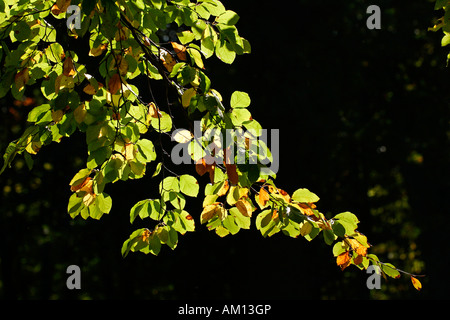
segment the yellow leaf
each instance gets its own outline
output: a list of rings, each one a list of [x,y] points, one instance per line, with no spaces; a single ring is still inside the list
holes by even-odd
[[[304,222],[300,228],[300,232],[301,236],[305,236],[309,234],[312,230],[313,225],[309,222],[308,221]]]
[[[183,93],[182,98],[182,105],[185,109],[186,108],[190,105],[191,98],[195,96],[196,92],[194,88],[189,88]]]
[[[74,117],[75,121],[79,124],[83,122],[86,116],[87,112],[86,108],[84,103],[82,104],[80,104],[74,111]]]
[[[42,145],[41,141],[32,141],[33,137],[30,135],[27,140],[27,142],[26,151],[31,154],[37,154],[37,153],[40,149]]]
[[[226,219],[228,215],[228,211],[221,205],[219,205],[217,209],[216,208],[217,214],[220,220],[222,220],[222,221]]]
[[[62,74],[58,76],[55,81],[55,93],[58,94],[59,90],[66,88],[69,89],[73,89],[75,86],[74,79],[71,77],[66,76],[63,74]]]
[[[96,196],[95,194],[91,193],[86,193],[84,197],[83,198],[83,204],[84,202],[85,206],[89,206],[93,203],[94,203]]]
[[[95,57],[99,56],[106,50],[108,45],[106,44],[102,44],[94,48],[91,48],[89,52],[89,56],[93,56]]]
[[[128,160],[133,160],[135,156],[134,148],[134,144],[130,143],[126,144],[125,145],[125,159]]]
[[[220,197],[221,196],[225,195],[229,189],[229,184],[227,180],[226,179],[223,183],[222,187],[219,190],[216,195]]]
[[[176,131],[176,132],[173,136],[173,140],[179,143],[185,143],[191,141],[193,137],[193,134],[188,130],[184,129],[180,129]]]
[[[247,217],[251,217],[252,216],[252,212],[253,210],[251,205],[247,200],[243,199],[240,200],[236,202],[236,207],[240,212],[243,215]]]
[[[412,276],[411,275],[411,280],[414,287],[419,291],[422,289],[422,285],[420,281],[416,278]]]
[[[216,215],[217,215],[218,211],[217,210],[218,204],[216,203],[209,205],[204,208],[200,216],[200,219],[202,224],[208,221]]]

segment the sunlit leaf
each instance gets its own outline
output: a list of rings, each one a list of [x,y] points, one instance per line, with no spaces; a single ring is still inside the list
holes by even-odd
[[[422,289],[422,285],[420,281],[416,278],[413,276],[411,276],[411,280],[414,287],[419,291]]]

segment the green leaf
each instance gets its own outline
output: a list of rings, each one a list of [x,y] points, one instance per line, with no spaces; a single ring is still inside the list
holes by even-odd
[[[395,266],[389,263],[383,263],[380,265],[383,272],[390,277],[395,279],[400,277],[401,275],[399,271],[395,268]]]
[[[161,181],[161,182],[159,186],[160,193],[171,191],[179,192],[180,190],[180,186],[179,181],[177,177],[170,176],[165,178]]]
[[[234,91],[231,97],[230,104],[231,108],[245,108],[249,106],[251,102],[251,100],[248,94],[244,92],[238,91]]]
[[[156,167],[155,170],[155,171],[152,176],[152,178],[157,176],[160,172],[163,164],[162,162],[159,162]]]
[[[186,195],[191,197],[195,197],[198,195],[199,189],[199,185],[197,181],[193,176],[187,174],[185,175],[180,176],[180,191]]]
[[[335,241],[337,237],[336,236],[333,232],[332,230],[323,230],[323,234],[324,238],[326,244],[330,245]]]
[[[74,193],[69,199],[68,206],[67,210],[71,218],[75,218],[81,211],[81,210],[85,208],[85,206],[81,197],[78,197],[76,193]]]
[[[180,40],[181,44],[185,45],[186,44],[191,42],[195,39],[195,35],[190,31],[185,31],[177,33],[178,39]]]
[[[444,34],[445,34],[441,41],[441,46],[448,46],[446,45],[450,44],[450,33],[449,33],[445,31],[444,30]]]
[[[132,224],[138,215],[141,219],[143,219],[149,216],[148,209],[148,205],[149,207],[150,200],[141,200],[132,207],[130,211],[130,223]]]
[[[49,104],[43,104],[41,105],[36,107],[31,110],[28,114],[27,121],[30,122],[37,122],[47,115],[48,112],[50,111],[51,107]],[[51,118],[51,113],[50,115],[50,120]]]
[[[295,191],[292,196],[292,200],[302,203],[313,203],[319,201],[320,198],[315,194],[311,192],[308,189],[302,188]]]
[[[158,132],[168,132],[172,130],[172,120],[170,116],[166,113],[162,111],[160,111],[161,115],[160,117],[151,121],[151,126]]]
[[[342,253],[343,253],[349,250],[347,243],[346,245],[345,241],[340,241],[342,242],[337,242],[333,247],[332,252],[333,250],[333,255],[336,257]]]
[[[234,208],[229,209],[229,214],[234,217],[235,220],[234,220],[237,225],[238,226],[243,229],[250,229],[251,222],[251,218],[243,215],[242,214],[236,207],[232,207]]]
[[[48,60],[55,63],[59,63],[64,59],[65,55],[63,47],[58,43],[56,43],[58,42],[50,44],[45,50],[45,53],[47,57]]]
[[[153,142],[147,139],[140,139],[142,140],[138,140],[136,144],[140,153],[145,160],[141,162],[148,162],[152,161],[156,159],[156,154]]]
[[[238,232],[239,232],[240,228],[238,224],[236,222],[234,216],[230,215],[228,215],[222,222],[224,228],[226,228],[230,233],[234,235],[235,234]]]
[[[438,10],[444,7],[448,2],[448,0],[436,0],[435,7],[435,8],[433,9]]]
[[[8,146],[3,156],[4,163],[0,171],[0,174],[2,174],[6,168],[6,167],[10,167],[12,162],[16,155],[20,150],[21,149],[17,147],[17,143],[15,142],[11,142]]]
[[[226,11],[216,18],[216,22],[219,23],[221,23],[227,25],[234,25],[238,22],[239,18],[238,14],[235,12],[230,10],[226,10]]]
[[[218,58],[223,62],[228,64],[232,64],[234,61],[236,57],[236,53],[233,48],[231,44],[223,39],[219,39],[221,40],[216,42],[215,51],[217,58]]]
[[[251,116],[251,114],[247,109],[243,108],[235,108],[237,109],[232,109],[231,116],[231,120],[234,126],[240,126],[244,123],[243,122],[250,120]]]
[[[339,214],[338,214],[332,219],[336,221],[333,224],[333,231],[339,236],[344,236],[345,234],[350,235],[354,234],[355,229],[356,229],[359,222],[358,218],[352,213],[348,212],[344,212]]]

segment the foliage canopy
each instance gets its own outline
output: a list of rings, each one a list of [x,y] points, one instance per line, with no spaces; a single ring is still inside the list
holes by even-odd
[[[250,43],[241,36],[236,26],[240,16],[216,0],[169,0],[133,1],[92,0],[24,1],[0,0],[0,57],[1,65],[0,98],[10,93],[14,99],[21,100],[31,86],[38,86],[46,101],[28,113],[29,126],[19,139],[11,142],[4,153],[1,174],[19,154],[23,156],[29,168],[33,168],[33,159],[44,146],[69,138],[77,131],[85,134],[87,150],[86,167],[75,174],[70,182],[71,196],[66,207],[71,218],[98,219],[112,210],[113,201],[106,191],[108,184],[147,177],[159,180],[159,197],[155,199],[140,199],[130,210],[130,224],[138,218],[148,222],[148,227],[136,229],[122,245],[122,256],[136,251],[158,255],[164,244],[175,250],[180,235],[195,231],[198,221],[221,237],[235,234],[254,225],[265,238],[280,232],[292,238],[302,237],[309,241],[322,236],[342,271],[352,264],[363,271],[371,265],[379,266],[383,276],[398,278],[401,273],[408,274],[417,290],[422,288],[417,276],[405,272],[369,253],[371,246],[366,236],[358,230],[359,217],[350,212],[342,212],[328,219],[317,207],[319,197],[308,189],[300,188],[290,194],[275,184],[276,175],[267,165],[273,158],[261,139],[257,140],[257,153],[250,143],[262,135],[263,129],[248,109],[252,100],[246,92],[235,91],[227,102],[214,87],[207,73],[206,60],[214,57],[226,64],[232,64],[238,56],[251,53]],[[172,158],[161,139],[169,135],[175,143],[185,146],[199,176],[208,175],[211,182],[202,187],[194,175],[172,172],[167,164]],[[166,93],[178,94],[178,103],[161,105],[154,100],[145,102],[140,92],[148,89],[151,93],[155,82],[161,83]],[[215,139],[215,133],[223,134],[228,131],[253,133],[242,141],[234,137],[231,145],[223,145]],[[195,213],[186,212],[186,201],[204,194],[203,207]],[[71,14],[66,10],[73,5],[80,7],[79,26],[66,24]],[[199,120],[202,132],[209,132],[200,137],[194,135],[193,124]],[[240,154],[248,161],[243,164],[237,161]],[[148,172],[149,163],[155,163],[154,171]],[[177,129],[178,122],[191,129]],[[168,30],[175,32],[176,38],[171,40]],[[438,9],[448,2],[437,1]],[[213,143],[215,152],[208,152]]]

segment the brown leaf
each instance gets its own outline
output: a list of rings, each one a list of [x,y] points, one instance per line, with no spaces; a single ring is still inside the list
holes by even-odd
[[[225,164],[226,168],[227,175],[229,180],[232,185],[237,185],[239,181],[239,178],[237,173],[236,166],[235,164]]]
[[[115,73],[109,80],[108,85],[108,91],[113,95],[117,93],[121,88],[122,85],[121,80],[119,74]]]
[[[30,78],[28,68],[25,68],[15,75],[15,84],[19,91],[20,91],[24,88],[26,84],[29,80]]]
[[[73,61],[71,57],[66,57],[63,64],[63,74],[68,77],[70,77],[76,74],[76,72],[74,66]]]

